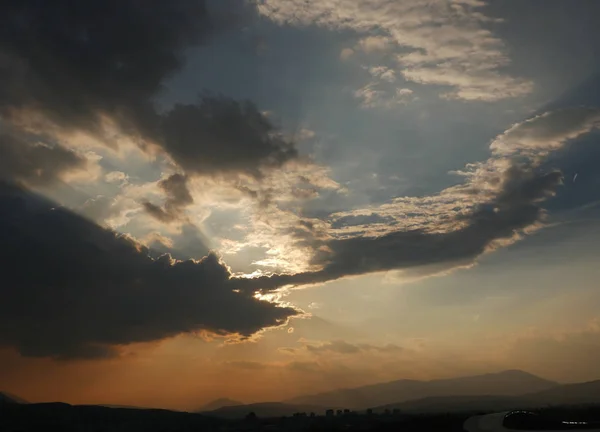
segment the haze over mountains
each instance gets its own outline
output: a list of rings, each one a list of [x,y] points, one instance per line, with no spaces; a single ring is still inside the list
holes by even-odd
[[[426,381],[408,380],[400,380],[349,389],[343,389],[312,395],[303,396],[284,401],[291,404],[310,404],[326,406],[341,406],[353,409],[372,407],[435,396],[459,396],[492,395],[513,396],[545,390],[556,387],[558,383],[540,378],[526,372],[516,370],[502,371],[504,372],[456,378]]]
[[[408,380],[401,380],[298,397],[282,402],[270,402],[231,406],[223,406],[212,411],[204,410],[205,414],[226,418],[239,418],[252,411],[262,417],[290,415],[296,412],[302,412],[322,414],[325,409],[347,408],[360,411],[371,408],[376,412],[397,408],[405,412],[447,412],[471,410],[505,410],[554,404],[585,403],[600,403],[600,381],[564,385],[518,370],[510,370],[503,372],[457,378],[426,381]]]
[[[224,407],[237,406],[244,405],[242,402],[227,398],[219,398],[208,403],[203,406],[199,411],[212,411],[217,410]]]
[[[252,411],[260,418],[289,416],[298,412],[314,413],[322,416],[326,409],[350,409],[363,412],[369,407],[375,412],[398,409],[404,412],[424,412],[495,411],[532,408],[548,405],[559,405],[600,403],[600,380],[575,384],[559,384],[522,371],[510,370],[502,372],[456,378],[426,381],[408,380],[400,380],[348,389],[343,389],[312,395],[308,395],[281,402],[266,402],[246,404],[227,398],[221,398],[204,405],[198,412],[213,417],[228,419],[242,418]],[[28,404],[25,400],[11,394],[0,392],[0,404]]]

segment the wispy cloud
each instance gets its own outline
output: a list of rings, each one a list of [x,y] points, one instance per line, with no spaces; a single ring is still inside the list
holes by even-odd
[[[421,84],[445,86],[449,90],[441,92],[443,97],[470,100],[494,101],[524,95],[532,90],[532,82],[514,77],[501,70],[510,63],[504,43],[487,28],[488,24],[499,21],[484,14],[486,2],[479,0],[461,0],[450,2],[443,0],[420,2],[409,0],[363,0],[350,2],[341,0],[264,0],[258,4],[258,11],[278,23],[304,26],[315,25],[333,29],[349,29],[365,36],[357,47],[367,53],[384,50],[393,53],[396,61],[388,66],[409,81]],[[343,58],[349,59],[355,50],[342,53]]]
[[[379,353],[396,354],[402,352],[403,348],[394,344],[389,344],[380,346],[364,343],[352,344],[342,340],[337,340],[333,341],[316,344],[305,344],[305,348],[308,352],[316,354],[323,353],[332,353],[345,355],[350,354],[356,354],[370,352]]]
[[[311,263],[320,266],[320,270],[290,275],[276,275],[255,280],[255,289],[268,289],[290,284],[306,284],[322,282],[342,277],[374,272],[413,268],[429,269],[436,273],[444,272],[453,267],[464,267],[484,253],[512,243],[531,231],[541,227],[545,216],[541,203],[555,194],[562,183],[562,173],[557,170],[540,170],[541,164],[551,152],[564,147],[575,139],[600,125],[600,109],[575,108],[540,115],[513,126],[490,144],[491,156],[487,161],[468,165],[465,170],[457,172],[466,178],[464,183],[448,188],[433,196],[400,198],[378,207],[334,214],[330,221],[342,226],[325,231],[328,238],[317,243]],[[362,225],[345,225],[342,221],[366,216]]]

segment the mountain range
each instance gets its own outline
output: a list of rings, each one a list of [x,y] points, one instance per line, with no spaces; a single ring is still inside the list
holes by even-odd
[[[291,404],[308,404],[326,406],[341,406],[352,409],[361,409],[402,402],[429,397],[490,395],[501,396],[514,396],[546,390],[557,387],[558,383],[540,378],[529,373],[517,370],[509,370],[504,372],[448,379],[442,379],[426,381],[408,380],[400,380],[355,388],[338,390],[293,398],[284,402]]]
[[[298,397],[281,402],[271,402],[221,407],[212,411],[203,411],[207,415],[226,418],[239,418],[253,411],[260,417],[291,415],[296,412],[313,412],[322,415],[326,409],[347,408],[360,411],[370,408],[375,412],[398,409],[404,412],[451,412],[472,410],[489,411],[497,411],[553,405],[588,403],[600,403],[600,380],[577,384],[561,384],[518,370],[508,370],[503,372],[457,378],[426,381],[408,380],[401,380]]]
[[[239,406],[244,405],[243,403],[238,401],[227,398],[220,398],[210,402],[206,404],[199,410],[200,412],[217,410],[221,408],[235,406]]]
[[[368,407],[375,412],[397,409],[406,412],[504,411],[504,410],[533,408],[549,405],[600,404],[600,380],[575,384],[559,384],[522,371],[511,370],[503,372],[457,378],[425,381],[409,380],[401,380],[298,397],[281,402],[267,402],[248,404],[225,398],[218,399],[203,406],[198,412],[213,418],[242,418],[252,411],[259,417],[276,417],[289,416],[297,412],[324,414],[326,409],[350,409],[364,412]],[[28,402],[9,393],[0,392],[0,404],[27,404]]]

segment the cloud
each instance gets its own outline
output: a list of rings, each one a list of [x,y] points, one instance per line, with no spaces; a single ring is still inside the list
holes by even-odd
[[[163,89],[164,81],[183,66],[185,50],[204,43],[210,35],[230,25],[209,15],[204,0],[177,0],[166,2],[149,9],[136,0],[92,0],[73,8],[71,1],[63,0],[41,5],[33,0],[3,2],[0,8],[0,60],[3,66],[0,75],[0,117],[16,128],[45,135],[53,139],[77,135],[93,136],[93,140],[117,150],[124,141],[133,142],[151,154],[161,149],[189,175],[243,174],[260,177],[264,169],[277,168],[289,160],[297,157],[297,150],[252,103],[236,101],[223,96],[202,95],[197,104],[177,105],[166,111],[157,109],[154,101]],[[150,204],[148,208],[155,216],[168,220],[173,216]]]
[[[306,345],[306,349],[311,352],[315,353],[326,352],[332,352],[342,354],[353,354],[358,353],[362,350],[358,346],[350,344],[344,341],[338,340],[340,341],[335,341],[326,343],[321,345]]]
[[[286,366],[289,370],[302,373],[317,373],[322,371],[321,367],[318,363],[314,362],[293,361],[286,364]]]
[[[127,181],[128,177],[124,172],[118,171],[111,171],[105,175],[105,181],[111,183],[120,183],[122,184]]]
[[[504,181],[507,189],[500,193],[497,199],[480,205],[463,219],[455,222],[465,226],[445,232],[427,232],[421,229],[415,229],[404,231],[395,231],[376,237],[357,237],[329,240],[313,258],[312,264],[323,266],[319,271],[287,275],[277,275],[254,281],[256,288],[271,289],[291,284],[299,285],[323,282],[349,276],[446,263],[456,263],[464,266],[465,260],[473,260],[493,246],[495,241],[506,240],[509,244],[517,233],[539,222],[545,213],[537,203],[549,195],[553,194],[561,183],[562,175],[557,171],[538,176],[515,171],[510,173]]]
[[[89,1],[74,7],[70,1],[64,0],[41,4],[33,0],[3,2],[0,10],[2,34],[0,45],[3,66],[2,73],[0,112],[9,119],[16,111],[34,109],[58,125],[85,130],[100,131],[102,116],[109,116],[127,131],[153,131],[156,115],[151,104],[151,98],[160,90],[163,79],[181,66],[183,49],[203,41],[211,27],[203,0],[183,0],[161,3],[150,9],[144,7],[134,0]]]
[[[380,207],[335,214],[330,222],[330,229],[314,251],[310,264],[320,270],[292,274],[267,276],[253,280],[251,286],[266,290],[288,285],[298,285],[319,283],[344,277],[384,271],[419,268],[437,273],[455,268],[468,266],[484,253],[513,243],[524,235],[542,226],[546,212],[541,206],[544,201],[555,194],[562,183],[562,172],[541,167],[550,152],[564,147],[576,138],[598,126],[600,110],[575,108],[541,115],[515,125],[490,144],[491,156],[487,161],[468,165],[466,170],[459,173],[465,177],[465,182],[449,188],[434,196],[400,198]],[[361,216],[367,223],[362,225],[346,225],[350,220],[358,221]],[[367,222],[377,220],[387,222],[371,225]]]
[[[99,195],[85,201],[83,205],[78,209],[79,213],[94,221],[104,221],[120,213],[123,209],[123,202],[117,199],[108,197],[103,195]]]
[[[33,186],[50,186],[65,179],[70,174],[81,172],[85,173],[90,165],[87,159],[78,153],[56,144],[51,145],[9,132],[0,133],[0,180],[15,180]]]
[[[342,340],[337,340],[314,345],[310,344],[305,344],[305,347],[309,352],[317,354],[322,353],[351,354],[355,354],[367,352],[388,353],[398,353],[403,351],[403,348],[393,344],[389,344],[384,346],[377,346],[365,343],[359,344],[351,344]]]
[[[392,82],[396,81],[395,71],[385,66],[375,66],[368,69],[370,74],[374,77],[385,81]]]
[[[166,197],[163,208],[149,202],[143,202],[144,208],[150,215],[163,222],[170,222],[179,218],[184,208],[194,202],[187,185],[188,178],[181,174],[172,174],[172,175],[158,182],[158,187],[165,193]]]
[[[187,332],[205,331],[224,336],[247,338],[265,328],[285,324],[289,318],[298,314],[297,310],[267,302],[234,291],[230,270],[212,253],[198,261],[174,261],[167,254],[155,260],[148,257],[148,250],[129,238],[104,229],[69,211],[17,187],[4,183],[0,189],[0,235],[3,241],[0,257],[4,267],[0,307],[0,345],[15,347],[24,356],[46,356],[59,358],[104,357],[117,354],[119,345],[157,340]],[[243,287],[245,281],[234,281]]]
[[[223,363],[225,364],[223,365],[237,369],[252,370],[260,370],[268,368],[269,366],[268,364],[252,361],[228,361]]]
[[[354,54],[354,50],[353,50],[350,48],[344,48],[340,53],[340,59],[344,61],[345,61],[351,58]]]
[[[378,36],[367,36],[360,40],[357,46],[363,51],[368,54],[370,53],[387,51],[390,47],[390,39],[386,37]]]
[[[416,83],[449,87],[443,97],[470,100],[492,101],[525,95],[531,91],[532,85],[529,81],[508,75],[503,70],[510,62],[503,42],[485,27],[490,23],[497,21],[481,12],[487,2],[466,0],[453,1],[439,0],[417,3],[411,0],[364,0],[352,2],[337,0],[265,0],[257,6],[259,12],[280,24],[304,26],[315,25],[335,30],[351,29],[364,36],[359,45],[366,53],[384,50],[390,51],[396,59],[392,67],[407,80]]]
[[[361,108],[389,108],[406,105],[411,102],[418,100],[418,97],[414,96],[413,90],[406,88],[400,88],[393,85],[395,78],[394,72],[390,69],[383,67],[378,67],[371,70],[373,77],[367,84],[359,89],[354,91],[353,96],[360,101]]]
[[[224,97],[205,96],[195,105],[177,105],[165,115],[162,125],[163,145],[177,163],[190,174],[241,173],[257,177],[262,175],[261,168],[276,168],[298,156],[296,149],[272,124],[269,119],[250,102],[240,102]]]
[[[566,141],[575,139],[582,135],[587,133],[596,128],[600,127],[600,112],[599,108],[583,107],[564,109],[544,113],[513,126],[494,140],[489,147],[495,155],[508,156],[518,154],[525,155],[529,157],[540,156],[546,156],[549,152],[557,150],[563,147]]]

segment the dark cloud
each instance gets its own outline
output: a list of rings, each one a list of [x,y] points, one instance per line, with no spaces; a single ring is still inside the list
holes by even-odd
[[[162,222],[171,222],[177,217],[172,214],[166,212],[168,211],[155,204],[148,202],[144,202],[143,205],[145,211],[152,216],[158,220]]]
[[[183,209],[188,205],[193,204],[193,199],[187,187],[187,177],[181,174],[174,174],[158,182],[158,186],[165,192],[166,198],[163,208],[149,202],[143,203],[145,210],[151,215],[163,222],[170,222],[179,218]]]
[[[373,224],[382,224],[391,225],[395,223],[394,219],[390,217],[384,217],[375,213],[372,213],[368,215],[362,215],[356,216],[352,215],[341,217],[336,219],[332,222],[331,227],[335,229],[339,229],[348,226],[362,225]]]
[[[0,7],[0,108],[4,115],[10,115],[12,110],[34,108],[59,125],[97,131],[101,115],[109,115],[127,130],[153,131],[156,118],[151,100],[161,88],[163,80],[182,66],[182,50],[200,42],[207,34],[210,25],[204,0],[179,0],[158,2],[150,7],[137,0],[95,0],[83,2],[64,0],[45,2],[34,0],[6,0]]]
[[[164,116],[162,127],[164,146],[178,164],[191,174],[213,174],[219,172],[240,172],[260,177],[260,167],[278,167],[287,161],[297,157],[297,151],[277,130],[266,116],[258,110],[256,106],[249,102],[240,102],[221,96],[205,96],[195,105],[177,105]]]
[[[0,134],[0,180],[14,180],[34,186],[49,186],[61,180],[61,176],[70,171],[84,169],[87,165],[87,160],[76,153],[59,145],[48,145],[41,142],[33,143],[28,139],[17,134],[5,132]]]
[[[516,169],[508,171],[502,191],[495,200],[481,206],[469,215],[463,228],[444,233],[429,233],[418,230],[394,232],[377,238],[357,238],[333,241],[328,244],[330,251],[316,257],[315,260],[324,264],[323,273],[331,278],[380,271],[457,261],[467,258],[475,259],[495,240],[509,238],[518,230],[523,229],[540,220],[543,212],[538,202],[555,191],[561,180],[561,173],[555,172],[537,175],[526,171]]]
[[[234,334],[247,337],[266,327],[278,325],[299,312],[291,308],[277,306],[234,291],[230,271],[212,253],[198,261],[174,261],[167,255],[154,260],[148,256],[148,250],[126,237],[104,229],[69,211],[4,182],[0,187],[0,237],[2,241],[0,256],[3,266],[0,294],[0,345],[15,347],[21,354],[29,356],[50,356],[59,358],[111,356],[119,344],[157,340],[184,332],[203,330],[225,335]]]
[[[553,194],[562,182],[562,174],[557,171],[541,173],[516,165],[506,171],[501,190],[493,200],[480,206],[457,222],[462,222],[462,227],[448,232],[433,233],[420,230],[397,231],[377,237],[360,237],[331,240],[318,250],[311,264],[323,266],[321,271],[258,278],[251,281],[245,288],[268,290],[290,284],[305,284],[318,283],[353,275],[442,264],[463,263],[476,259],[496,240],[509,239],[517,232],[531,226],[542,219],[544,212],[539,203]]]
[[[225,11],[217,11],[216,16],[210,16],[203,0],[183,0],[161,1],[149,7],[139,0],[94,0],[74,3],[70,0],[57,0],[50,3],[36,0],[7,0],[0,5],[0,116],[17,125],[30,122],[31,112],[67,130],[82,130],[100,135],[109,146],[115,140],[103,130],[103,122],[107,116],[144,148],[149,142],[161,145],[188,174],[210,175],[217,173],[245,172],[259,177],[262,167],[277,167],[297,155],[293,145],[281,137],[269,120],[252,103],[205,95],[194,105],[178,105],[164,114],[157,111],[154,101],[161,91],[164,81],[183,66],[185,49],[203,43],[211,33],[234,24],[227,20]],[[172,215],[149,203],[146,209],[160,219],[170,219]]]

